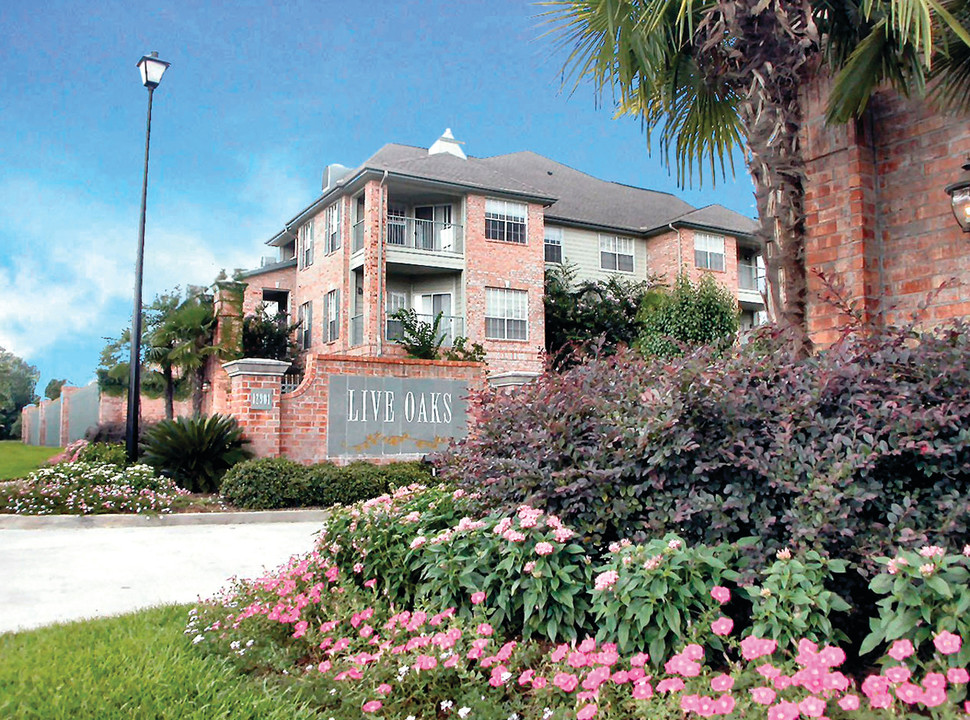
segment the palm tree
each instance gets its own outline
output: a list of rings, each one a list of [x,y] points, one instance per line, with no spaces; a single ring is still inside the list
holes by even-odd
[[[753,181],[760,220],[758,235],[765,259],[772,315],[793,329],[797,353],[812,350],[806,327],[807,280],[805,262],[804,166],[798,137],[804,111],[798,89],[822,70],[836,75],[828,112],[830,119],[843,121],[860,115],[875,87],[886,81],[904,93],[921,91],[943,36],[970,45],[970,37],[959,20],[968,0],[628,0],[564,0],[544,3],[553,7],[547,14],[562,45],[571,50],[563,70],[577,82],[592,78],[599,93],[611,88],[619,112],[641,117],[648,135],[658,130],[663,160],[676,163],[679,182],[691,181],[695,167],[702,182],[705,169],[723,174],[735,148],[744,147],[746,165]]]
[[[172,365],[180,369],[184,377],[192,377],[192,395],[193,415],[200,416],[202,412],[203,392],[203,385],[205,381],[205,369],[208,357],[221,353],[223,349],[214,342],[217,319],[214,313],[212,296],[197,289],[189,292],[188,297],[165,321],[165,325],[174,342],[168,357]]]

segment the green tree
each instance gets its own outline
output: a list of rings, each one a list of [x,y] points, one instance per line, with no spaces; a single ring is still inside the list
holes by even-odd
[[[57,400],[61,395],[62,387],[69,382],[65,379],[51,379],[45,388],[44,395],[51,400]]]
[[[804,164],[798,134],[804,115],[799,89],[821,71],[836,75],[828,111],[831,121],[844,121],[861,115],[874,88],[886,82],[904,93],[921,92],[935,57],[949,50],[948,62],[936,62],[945,95],[970,106],[970,60],[960,61],[955,49],[965,53],[970,37],[965,29],[969,0],[595,0],[565,0],[547,3],[553,32],[569,51],[564,70],[577,82],[591,78],[598,92],[612,91],[619,113],[640,117],[648,135],[658,131],[663,160],[676,166],[680,183],[692,181],[695,168],[701,182],[706,168],[723,174],[734,150],[743,144],[747,168],[754,184],[772,315],[793,328],[797,352],[808,353],[812,347],[806,329],[807,278],[805,264]]]
[[[544,302],[545,316],[545,341],[547,354],[558,366],[567,360],[573,350],[596,340],[600,352],[612,353],[619,344],[631,345],[639,336],[640,328],[637,316],[644,294],[659,282],[655,277],[647,281],[634,282],[615,276],[599,281],[588,280],[576,283],[576,266],[562,265],[546,269]]]
[[[729,346],[735,338],[739,327],[739,313],[736,301],[731,293],[716,282],[711,275],[705,273],[695,286],[687,274],[680,274],[671,292],[656,290],[645,296],[638,319],[642,324],[642,332],[636,344],[639,349],[649,354],[671,357],[681,355],[686,347],[701,345]]]
[[[299,353],[294,334],[299,324],[289,324],[287,315],[283,312],[273,316],[268,315],[265,305],[260,307],[255,314],[246,316],[243,320],[242,331],[242,356],[249,358],[264,358],[292,362]]]
[[[36,384],[39,378],[39,373],[36,367],[28,364],[23,359],[0,347],[0,438],[8,438],[15,437],[19,428],[22,408],[39,400],[35,393]]]

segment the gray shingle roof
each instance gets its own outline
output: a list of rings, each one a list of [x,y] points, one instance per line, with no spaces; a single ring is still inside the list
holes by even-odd
[[[721,230],[738,235],[753,236],[758,224],[753,220],[719,204],[711,204],[684,214],[670,222],[694,226]]]

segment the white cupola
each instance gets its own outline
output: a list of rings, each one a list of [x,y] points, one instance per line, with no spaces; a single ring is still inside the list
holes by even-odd
[[[429,155],[444,153],[450,154],[463,159],[467,159],[465,154],[460,145],[464,143],[455,139],[450,128],[447,128],[444,132],[431,146],[428,151]]]

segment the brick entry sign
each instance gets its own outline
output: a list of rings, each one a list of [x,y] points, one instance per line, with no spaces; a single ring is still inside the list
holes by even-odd
[[[467,431],[466,397],[469,391],[468,382],[455,380],[343,375],[331,375],[329,383],[328,441],[328,457],[372,457],[423,454],[444,448],[451,439],[463,437]]]

